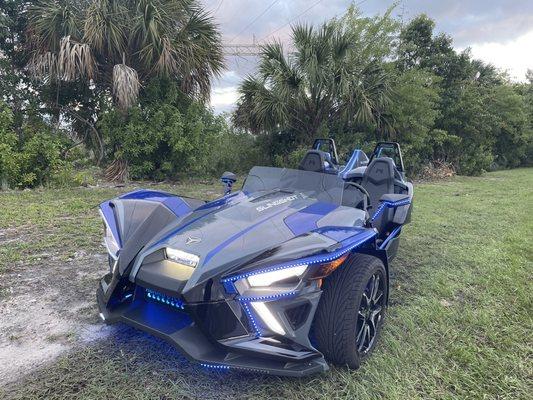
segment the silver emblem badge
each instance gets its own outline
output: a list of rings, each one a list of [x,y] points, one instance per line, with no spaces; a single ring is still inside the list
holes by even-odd
[[[201,238],[192,236],[189,237],[188,236],[185,242],[186,245],[190,245],[192,244],[199,243],[201,242]]]

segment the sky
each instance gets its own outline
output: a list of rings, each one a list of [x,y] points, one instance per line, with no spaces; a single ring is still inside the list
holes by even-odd
[[[473,56],[508,72],[509,76],[516,81],[524,81],[527,68],[533,69],[533,0],[357,0],[353,1],[364,15],[371,16],[382,13],[394,3],[398,3],[394,11],[397,16],[402,15],[405,22],[423,12],[436,21],[436,33],[443,32],[449,34],[453,39],[454,47],[460,51],[470,47]],[[224,44],[238,44],[261,43],[275,39],[288,42],[291,24],[298,22],[319,24],[330,18],[342,15],[352,2],[351,0],[202,0],[207,10],[212,12],[221,30]],[[214,84],[211,99],[211,105],[217,113],[233,110],[237,97],[237,88],[240,82],[245,76],[254,72],[258,58],[251,56],[238,57],[232,56],[227,58],[227,69]]]

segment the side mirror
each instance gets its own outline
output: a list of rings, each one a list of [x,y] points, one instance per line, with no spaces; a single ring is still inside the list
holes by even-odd
[[[223,183],[224,187],[224,195],[228,195],[231,192],[233,184],[237,181],[237,178],[235,174],[231,172],[225,171],[227,172],[224,172],[221,178],[221,182]]]

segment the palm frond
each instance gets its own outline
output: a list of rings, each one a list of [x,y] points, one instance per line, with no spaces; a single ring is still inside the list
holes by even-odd
[[[112,60],[119,60],[126,49],[126,30],[128,15],[128,11],[122,1],[112,0],[93,0],[89,5],[85,13],[83,42],[89,44],[94,51],[101,54],[105,57],[109,57]]]
[[[26,67],[27,67],[28,71],[33,78],[45,80],[47,78],[51,78],[53,79],[57,77],[57,58],[55,54],[50,52],[46,52],[43,54],[36,54],[31,57],[29,62]]]
[[[140,83],[137,71],[134,69],[124,64],[118,64],[113,67],[113,94],[119,107],[124,110],[133,106],[137,101],[140,87]]]
[[[85,77],[91,79],[95,76],[96,66],[89,45],[71,41],[70,36],[67,36],[61,39],[60,46],[57,62],[58,66],[58,75],[62,80],[71,81],[79,77]]]

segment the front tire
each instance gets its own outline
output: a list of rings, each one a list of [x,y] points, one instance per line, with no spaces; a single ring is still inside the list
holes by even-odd
[[[388,284],[385,268],[381,260],[372,256],[361,254],[356,254],[329,276],[322,285],[323,293],[317,311],[315,319],[315,335],[318,347],[328,361],[340,366],[346,366],[355,369],[369,356],[375,347],[379,337],[385,315]]]

